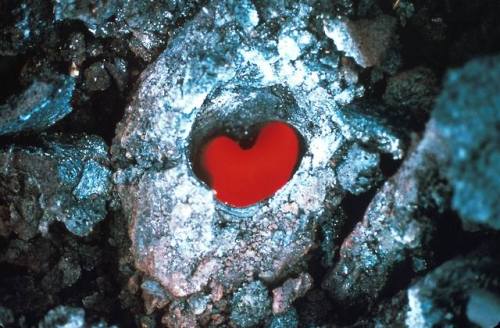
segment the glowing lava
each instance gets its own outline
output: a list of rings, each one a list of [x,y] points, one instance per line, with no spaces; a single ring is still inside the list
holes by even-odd
[[[247,149],[242,148],[238,142],[226,136],[218,136],[207,142],[202,151],[202,165],[209,178],[210,187],[216,191],[216,195],[219,200],[234,207],[243,207],[251,205],[270,197],[290,179],[299,159],[300,145],[299,136],[294,128],[283,122],[274,121],[265,124],[261,129],[253,145]]]

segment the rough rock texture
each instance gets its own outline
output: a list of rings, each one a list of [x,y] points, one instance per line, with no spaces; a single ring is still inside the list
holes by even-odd
[[[307,292],[312,286],[313,282],[312,278],[309,274],[305,273],[294,279],[289,279],[283,283],[283,285],[277,288],[272,290],[273,297],[272,308],[273,314],[281,314],[288,311],[292,303],[297,299],[304,296]]]
[[[92,328],[112,328],[117,326],[109,326],[103,321],[97,322],[99,323],[90,324],[85,321],[85,313],[84,309],[65,306],[58,306],[47,313],[43,320],[39,323],[38,328],[83,328],[87,327]]]
[[[325,24],[325,34],[332,39],[339,51],[345,52],[346,56],[353,58],[357,64],[365,68],[383,64],[384,61],[395,44],[394,36],[396,25],[396,21],[392,16],[382,15],[372,19],[365,19],[353,21],[346,18],[330,20]]]
[[[166,1],[156,2],[147,1],[141,2],[127,0],[123,1],[112,0],[95,2],[91,1],[74,1],[54,0],[54,21],[78,20],[84,23],[88,30],[97,37],[120,37],[125,38],[131,50],[147,61],[154,57],[165,43],[176,24],[190,16],[192,12],[200,6],[201,1],[197,0]]]
[[[254,282],[243,286],[235,292],[231,302],[231,312],[230,319],[236,326],[245,328],[250,327],[255,327],[265,319],[269,314],[271,307],[271,301],[268,295],[267,288],[260,282]]]
[[[326,203],[331,209],[336,208],[346,191],[337,180],[330,159],[339,161],[343,153],[353,147],[368,147],[375,158],[357,172],[346,172],[348,166],[358,160],[356,156],[344,157],[344,173],[365,181],[349,181],[344,188],[366,190],[377,182],[377,154],[386,153],[390,158],[401,159],[405,150],[405,141],[390,121],[370,113],[371,106],[364,105],[342,108],[363,94],[363,85],[357,82],[355,71],[337,71],[335,61],[330,69],[325,69],[322,59],[334,61],[336,56],[321,53],[320,47],[328,47],[328,39],[318,40],[307,28],[314,7],[304,4],[291,4],[284,9],[279,29],[274,28],[275,17],[260,21],[262,8],[245,1],[237,3],[210,3],[190,22],[177,33],[155,63],[142,74],[139,89],[118,127],[112,148],[113,159],[118,169],[114,176],[125,213],[130,221],[130,235],[137,268],[160,283],[178,303],[185,298],[202,298],[214,293],[213,287],[222,285],[224,297],[219,301],[209,300],[209,306],[218,307],[243,283],[263,282],[273,284],[302,270],[308,253],[316,246],[316,230],[323,221]],[[306,145],[296,172],[286,186],[268,200],[243,209],[232,208],[215,200],[211,190],[193,174],[192,167],[196,167],[197,152],[204,140],[216,131],[223,131],[240,140],[255,124],[271,120],[280,120],[294,125]],[[193,308],[174,302],[169,308],[170,317],[192,318]],[[343,215],[332,215],[330,229],[341,229]],[[202,315],[197,313],[196,320],[202,320]],[[334,230],[329,236],[339,236]]]
[[[120,327],[196,327],[252,325],[258,327],[378,327],[442,325],[492,327],[498,319],[497,272],[482,263],[492,256],[482,252],[426,274],[439,264],[476,248],[484,239],[498,240],[495,208],[497,173],[496,115],[484,108],[496,108],[497,58],[474,62],[450,75],[434,113],[430,113],[445,72],[477,56],[500,52],[499,1],[369,0],[251,0],[245,1],[151,0],[15,0],[0,3],[0,104],[0,327],[63,326],[106,327],[101,318]],[[217,132],[245,142],[250,141],[260,123],[275,119],[286,121],[299,131],[302,144],[300,162],[291,181],[272,197],[244,210],[218,203],[197,169],[201,146]],[[446,194],[440,187],[444,179],[454,190],[454,209],[431,202]],[[107,148],[103,142],[112,146],[114,186],[110,185]],[[320,287],[325,277],[338,289],[330,294]],[[408,140],[413,140],[414,155],[407,155]],[[433,117],[424,139],[420,139],[429,117]],[[84,223],[76,213],[89,213]],[[486,248],[497,251],[497,242]]]
[[[436,129],[448,147],[449,165],[445,168],[445,173],[453,188],[453,196],[452,205],[458,212],[466,225],[480,225],[500,230],[500,175],[500,95],[497,86],[500,82],[500,57],[496,56],[472,61],[461,69],[449,72],[443,91],[437,101],[436,108],[433,114],[433,118],[436,122]]]
[[[383,97],[384,102],[389,106],[397,110],[405,110],[409,112],[408,115],[422,121],[426,121],[433,107],[435,99],[438,93],[438,81],[434,73],[431,69],[424,67],[417,67],[410,70],[401,72],[393,77],[389,78]]]
[[[381,170],[380,169],[380,155],[377,153],[372,153],[367,151],[356,145],[354,145],[348,152],[345,157],[345,160],[336,167],[336,172],[340,185],[346,190],[353,194],[358,195],[369,190],[374,187],[383,179]]]
[[[446,208],[449,192],[439,168],[447,162],[442,152],[443,146],[441,141],[437,138],[434,125],[430,124],[418,146],[408,157],[394,176],[386,182],[370,203],[361,222],[357,224],[353,231],[344,241],[340,250],[340,258],[326,278],[323,284],[338,305],[345,308],[357,308],[372,304],[381,296],[397,272],[410,272],[414,275],[427,269],[433,259],[433,251],[430,245],[435,236],[436,216]]]
[[[267,324],[266,328],[295,328],[299,327],[299,322],[297,312],[294,308],[291,308],[291,309],[284,313],[273,316],[269,323]]]
[[[33,237],[38,233],[47,234],[50,223],[57,221],[63,222],[68,230],[77,235],[81,236],[88,235],[96,223],[104,219],[106,212],[106,202],[109,197],[111,172],[108,167],[107,148],[100,137],[80,136],[67,137],[61,136],[53,136],[41,139],[38,146],[25,147],[12,145],[0,151],[0,206],[6,215],[1,218],[1,235],[6,236],[13,232],[22,239],[27,240]]]
[[[437,327],[495,327],[500,321],[499,303],[500,297],[500,285],[499,256],[491,252],[499,245],[487,243],[467,255],[454,258],[442,264],[415,282],[407,290],[402,291],[392,298],[381,303],[373,317],[358,321],[353,327],[379,326],[383,327],[390,326],[424,328]]]
[[[70,102],[72,97],[75,85],[74,80],[68,76],[57,76],[53,82],[34,81],[20,96],[14,96],[7,100],[6,104],[0,105],[0,135],[12,134],[27,131],[38,131],[43,130],[54,124],[72,111]]]

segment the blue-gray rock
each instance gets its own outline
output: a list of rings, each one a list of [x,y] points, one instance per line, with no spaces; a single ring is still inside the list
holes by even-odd
[[[72,111],[71,101],[75,85],[73,77],[60,75],[51,82],[34,81],[20,96],[13,96],[4,104],[0,105],[0,135],[8,135],[28,131],[39,131],[48,128],[67,115]]]
[[[82,22],[92,34],[98,37],[109,38],[109,37],[122,38],[127,42],[130,49],[145,61],[150,61],[165,44],[173,30],[177,27],[178,20],[187,18],[199,9],[201,1],[197,0],[140,1],[127,0],[123,1],[116,0],[96,1],[85,0],[81,1],[65,0],[53,0],[54,6],[54,22],[78,20]]]
[[[230,319],[236,326],[245,328],[246,327],[254,327],[260,324],[271,312],[271,301],[268,294],[267,288],[259,281],[255,281],[238,289],[233,296],[231,303],[231,312]]]
[[[111,171],[108,167],[107,147],[102,139],[92,136],[78,136],[66,137],[57,135],[50,137],[45,137],[40,140],[40,145],[35,147],[24,147],[13,145],[0,151],[0,200],[7,204],[7,217],[9,229],[23,239],[30,239],[39,232],[47,233],[49,224],[54,221],[62,221],[70,232],[80,236],[88,235],[96,223],[104,219],[106,212],[106,202],[109,197]]]
[[[408,303],[405,322],[407,327],[425,328],[429,327],[472,327],[472,321],[476,324],[480,323],[478,316],[481,315],[481,323],[496,318],[500,320],[499,314],[480,312],[489,307],[498,309],[498,300],[500,296],[500,264],[498,256],[493,257],[480,253],[461,258],[456,258],[445,263],[427,275],[409,288],[407,292]],[[477,307],[479,301],[482,308]],[[490,328],[496,326],[496,321]],[[468,316],[463,316],[466,311]]]
[[[39,328],[81,328],[85,327],[85,311],[81,308],[77,308],[66,306],[61,305],[49,311],[44,318],[39,324]]]
[[[443,169],[453,188],[452,206],[459,214],[466,225],[481,225],[500,230],[500,94],[499,90],[500,80],[500,56],[495,56],[472,61],[462,68],[449,72],[444,88],[437,101],[433,117],[436,123],[436,130],[447,146],[450,163]]]
[[[107,325],[105,321],[101,320],[95,323],[91,324],[86,321],[85,314],[85,310],[81,308],[61,305],[49,311],[48,311],[44,318],[38,323],[38,328],[107,328],[116,328],[116,326],[111,326]]]
[[[269,328],[295,328],[299,327],[298,315],[296,310],[294,308],[290,308],[287,312],[278,315],[274,315],[266,327]]]
[[[377,185],[383,178],[379,165],[380,165],[380,154],[369,152],[357,145],[355,145],[345,154],[346,159],[339,164],[336,168],[336,172],[340,185],[346,190],[355,195],[358,195],[369,190]]]
[[[489,328],[496,327],[500,321],[500,259],[497,251],[499,243],[487,242],[474,251],[464,256],[457,257],[444,263],[413,283],[408,289],[401,291],[391,298],[384,300],[377,304],[377,309],[350,327],[396,327],[419,328],[444,327],[474,327]]]
[[[408,276],[414,276],[428,268],[432,264],[434,255],[430,242],[436,239],[437,218],[447,207],[450,192],[439,169],[445,162],[446,157],[439,152],[440,145],[434,136],[434,129],[428,129],[420,143],[402,164],[397,173],[387,181],[370,202],[362,220],[344,241],[341,247],[339,260],[325,278],[323,285],[341,308],[360,309],[376,302],[382,294],[385,288],[391,284],[393,275],[404,270]]]

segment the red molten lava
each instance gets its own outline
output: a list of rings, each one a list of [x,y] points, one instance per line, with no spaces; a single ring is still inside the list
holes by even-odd
[[[242,149],[238,142],[226,136],[218,136],[209,141],[205,146],[202,152],[202,165],[209,178],[212,189],[216,191],[217,198],[221,201],[235,207],[243,207],[251,205],[270,197],[290,179],[298,161],[300,144],[298,136],[294,128],[285,123],[274,121],[266,124],[262,127],[253,145],[247,149]]]

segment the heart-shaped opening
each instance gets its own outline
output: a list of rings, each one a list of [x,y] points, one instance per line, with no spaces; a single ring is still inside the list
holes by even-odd
[[[300,161],[302,144],[300,135],[295,128],[288,124],[280,121],[271,121],[255,125],[244,132],[242,137],[231,136],[226,133],[216,133],[206,139],[201,147],[194,166],[196,175],[208,184],[215,192],[218,200],[233,207],[244,207],[252,205],[270,197],[278,190],[286,184],[293,175]]]

